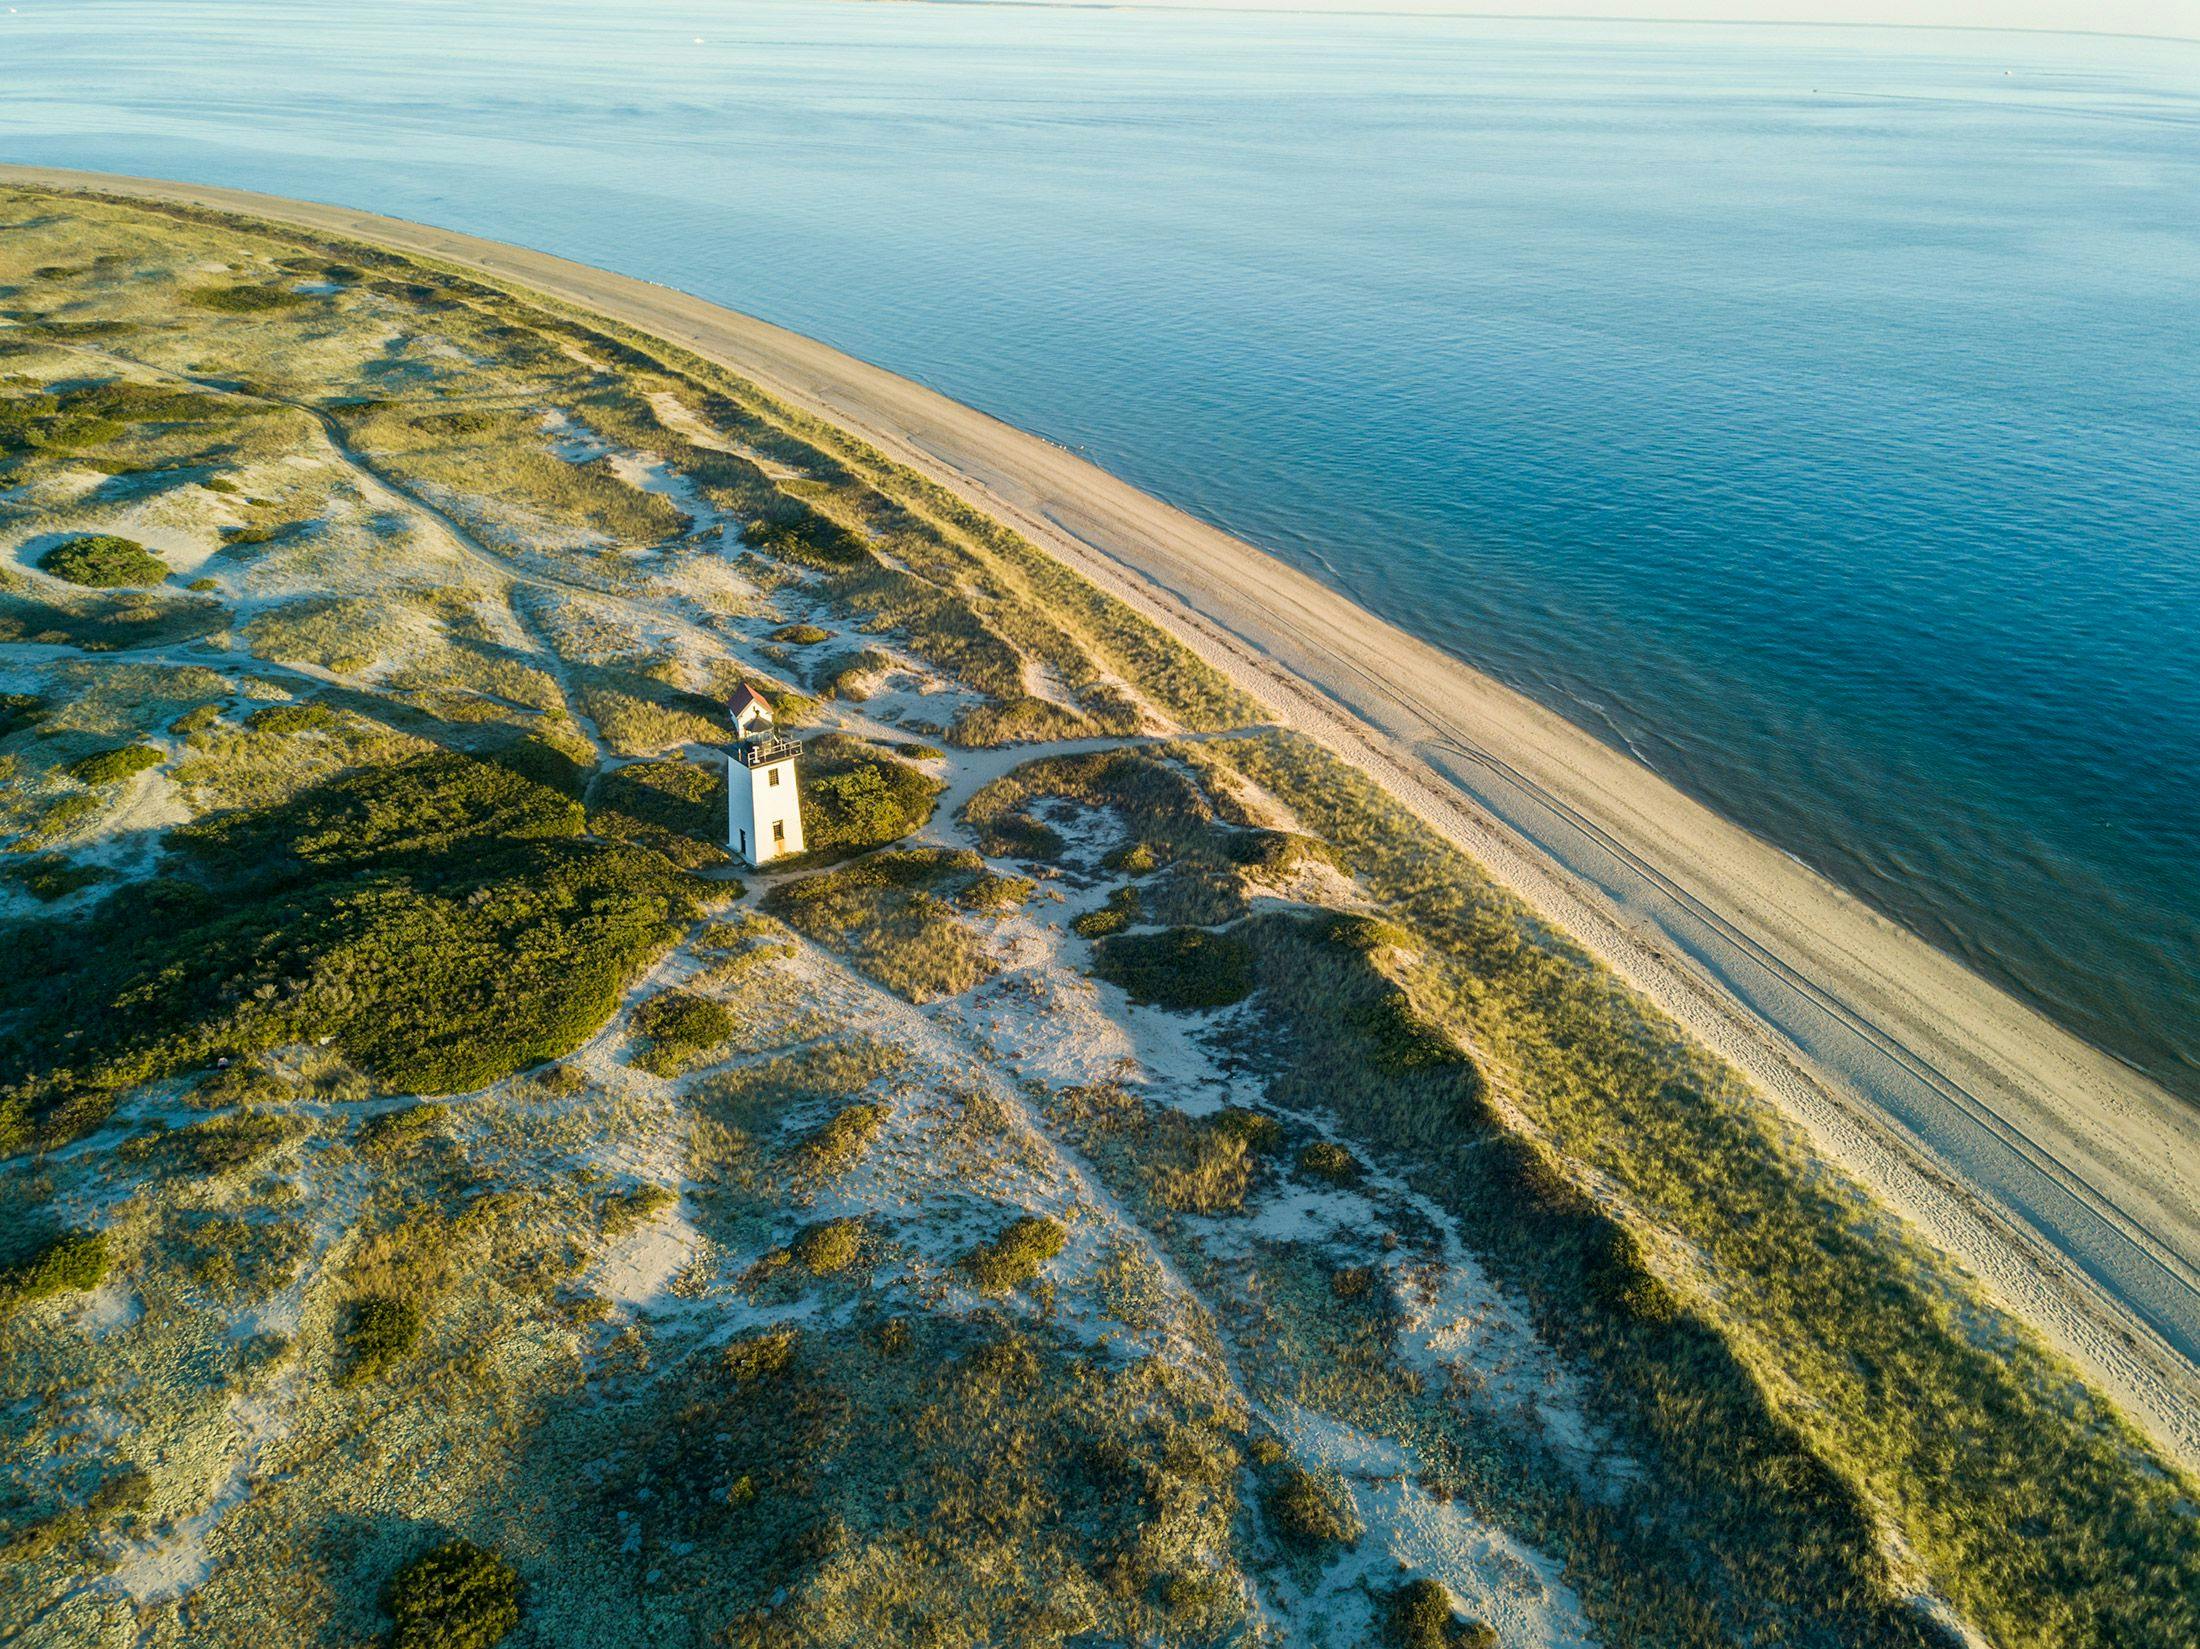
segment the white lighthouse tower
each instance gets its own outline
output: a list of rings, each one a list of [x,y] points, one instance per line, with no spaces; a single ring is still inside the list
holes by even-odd
[[[738,742],[728,751],[729,847],[753,867],[803,851],[804,843],[796,767],[799,744],[776,733],[769,703],[751,685],[743,684],[730,700],[729,711]]]

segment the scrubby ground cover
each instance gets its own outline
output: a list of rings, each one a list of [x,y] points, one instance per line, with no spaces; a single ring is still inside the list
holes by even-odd
[[[2080,1384],[1781,1130],[1735,1079],[1318,747],[1252,727],[1253,708],[1173,642],[1001,528],[869,450],[670,348],[385,254],[188,212],[0,193],[0,932],[13,967],[0,1033],[0,1635],[56,1644],[1147,1644],[1801,1646],[2148,1645],[2200,1640],[2195,1495]],[[806,859],[736,882],[726,861],[722,698],[745,679],[805,738]],[[101,535],[145,547],[165,583],[91,588],[40,558]]]

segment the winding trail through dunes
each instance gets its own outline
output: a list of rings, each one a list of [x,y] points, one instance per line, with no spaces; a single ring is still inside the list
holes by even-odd
[[[2200,1115],[1560,717],[1356,607],[1323,585],[1042,440],[820,344],[678,292],[510,246],[352,210],[222,189],[35,168],[0,167],[0,181],[189,203],[374,242],[603,316],[681,345],[863,438],[1003,520],[1179,636],[1272,708],[1276,720],[1314,735],[1363,769],[1746,1073],[1840,1162],[1974,1271],[2006,1305],[2083,1365],[2172,1453],[2200,1465]]]

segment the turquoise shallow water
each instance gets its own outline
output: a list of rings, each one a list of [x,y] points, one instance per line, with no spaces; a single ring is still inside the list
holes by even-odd
[[[2200,45],[2050,35],[827,4],[306,4],[275,0],[19,0],[0,20],[0,158],[196,179],[350,203],[511,240],[680,286],[817,336],[1054,438],[1322,575],[1364,603],[1543,699],[2104,1045],[2200,1097]]]

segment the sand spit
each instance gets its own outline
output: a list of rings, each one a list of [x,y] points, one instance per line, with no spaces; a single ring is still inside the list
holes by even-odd
[[[1555,714],[1367,613],[1319,583],[1044,441],[813,341],[678,292],[531,251],[349,209],[223,189],[43,168],[0,166],[0,181],[183,201],[374,241],[611,318],[691,349],[874,444],[1002,519],[1182,639],[1292,725],[1353,761],[1751,1077],[1816,1143],[1959,1259],[2017,1315],[2076,1360],[2173,1454],[2200,1465],[2200,1115]]]

